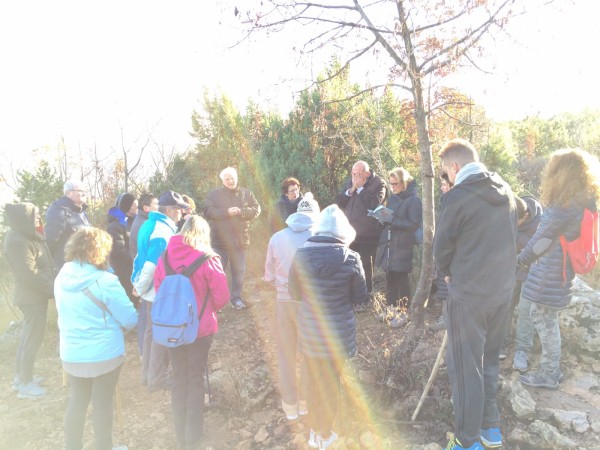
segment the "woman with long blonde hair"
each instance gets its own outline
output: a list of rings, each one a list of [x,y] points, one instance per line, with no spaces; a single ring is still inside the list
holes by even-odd
[[[568,242],[576,239],[580,234],[581,222],[585,208],[596,211],[596,202],[600,197],[600,165],[598,158],[580,149],[568,149],[554,152],[545,168],[541,185],[542,194],[541,199],[545,209],[539,228],[518,257],[518,269],[528,274],[523,285],[519,308],[520,315],[527,314],[531,317],[542,344],[542,354],[538,370],[521,376],[520,381],[525,385],[556,390],[563,377],[560,367],[561,341],[558,316],[560,309],[569,305],[572,295],[572,285],[575,274],[567,257],[565,262],[559,237],[564,236]],[[514,368],[523,372],[528,369],[528,357],[527,350],[516,350],[513,364]]]
[[[213,255],[192,273],[190,279],[195,295],[198,312],[202,311],[196,340],[191,344],[168,348],[173,370],[172,407],[177,439],[180,447],[187,449],[200,448],[203,431],[204,405],[204,376],[213,336],[218,330],[217,316],[216,312],[225,306],[229,299],[229,292],[220,257],[213,253],[210,244],[210,229],[208,223],[199,215],[191,215],[185,222],[180,233],[170,239],[164,255],[160,259],[156,269],[154,282],[157,292],[166,275],[165,260],[175,272],[180,273],[205,254]]]

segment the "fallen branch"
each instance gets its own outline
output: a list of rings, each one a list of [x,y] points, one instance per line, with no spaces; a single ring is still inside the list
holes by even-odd
[[[447,345],[447,340],[448,338],[447,331],[445,331],[443,340],[440,347],[439,351],[430,376],[413,415],[410,421],[415,421],[415,420],[430,389],[436,376],[440,366],[442,358],[443,353]]]

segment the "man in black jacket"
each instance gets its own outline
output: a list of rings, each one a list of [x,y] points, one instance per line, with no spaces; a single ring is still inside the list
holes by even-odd
[[[250,244],[249,223],[259,216],[261,209],[253,193],[249,189],[238,187],[238,180],[237,171],[231,167],[226,167],[220,174],[223,186],[210,192],[205,199],[203,210],[203,215],[209,222],[211,229],[211,244],[213,248],[221,257],[223,268],[226,269],[228,262],[230,263],[231,277],[230,300],[234,309],[244,309],[246,306],[241,298],[245,269],[246,251]]]
[[[356,237],[350,248],[359,254],[364,268],[367,286],[370,295],[372,291],[372,284],[373,266],[379,241],[381,228],[377,219],[368,216],[368,210],[374,210],[385,201],[386,193],[386,188],[383,182],[369,167],[365,161],[357,161],[352,168],[351,177],[346,183],[342,191],[337,196],[336,202],[344,212],[356,233]],[[366,303],[355,308],[357,312],[364,312],[368,308]]]
[[[441,214],[436,232],[433,251],[438,271],[448,275],[447,323],[448,339],[448,371],[451,383],[455,421],[455,434],[448,448],[461,448],[480,449],[482,443],[489,447],[501,446],[500,419],[497,401],[499,354],[503,341],[515,279],[517,218],[515,200],[510,188],[497,174],[488,172],[484,165],[479,162],[477,151],[469,142],[459,139],[447,142],[440,154],[443,169],[455,187],[443,197]]]
[[[52,203],[46,213],[46,224],[45,231],[47,243],[58,271],[64,265],[64,247],[70,236],[82,226],[92,226],[86,212],[88,206],[85,202],[87,196],[87,192],[81,181],[69,180],[63,185],[64,196]]]

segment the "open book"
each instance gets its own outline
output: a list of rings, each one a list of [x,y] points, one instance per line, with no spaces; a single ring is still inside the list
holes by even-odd
[[[393,215],[393,210],[390,209],[380,204],[376,209],[372,210],[368,210],[367,216],[374,217],[382,223],[391,222]]]

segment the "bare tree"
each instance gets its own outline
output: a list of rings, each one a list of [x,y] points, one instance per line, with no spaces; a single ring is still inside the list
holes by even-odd
[[[426,101],[426,93],[436,89],[443,78],[464,64],[477,67],[473,61],[481,56],[487,43],[485,38],[493,38],[495,33],[503,30],[510,18],[523,12],[525,2],[517,0],[455,0],[451,2],[427,0],[323,0],[319,2],[280,0],[261,0],[256,8],[241,14],[249,35],[258,31],[275,32],[290,31],[300,42],[299,56],[325,51],[341,53],[345,62],[338,71],[330,75],[329,79],[338,75],[351,64],[366,58],[374,58],[383,73],[387,79],[382,83],[369,86],[363,92],[381,88],[395,88],[408,95],[413,105],[413,113],[416,124],[421,164],[424,239],[421,271],[413,302],[413,323],[422,325],[424,318],[423,306],[429,295],[433,274],[432,244],[434,233],[434,170],[428,117],[435,106]],[[527,2],[527,8],[532,9],[534,1]],[[550,2],[538,0],[536,6]]]

